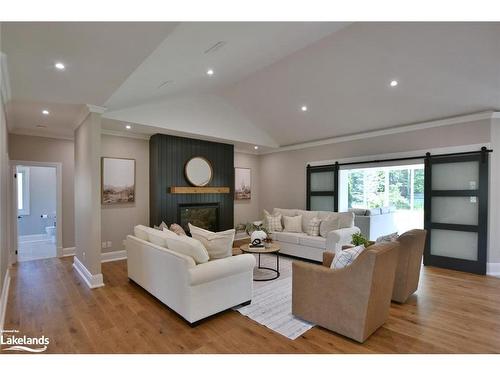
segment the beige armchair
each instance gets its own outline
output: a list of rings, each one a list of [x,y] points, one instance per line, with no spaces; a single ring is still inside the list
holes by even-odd
[[[351,265],[345,268],[336,270],[328,268],[333,258],[333,253],[324,253],[323,257],[324,261],[323,265],[318,265],[300,262],[293,262],[292,313],[298,317],[353,339],[359,342],[363,342],[387,320],[393,288],[395,272],[398,259],[398,244],[389,242],[374,245],[365,250]]]
[[[398,261],[392,297],[392,300],[399,303],[405,303],[409,296],[410,296],[418,289],[419,278],[426,238],[426,230],[415,229],[404,233],[398,238],[399,250]]]

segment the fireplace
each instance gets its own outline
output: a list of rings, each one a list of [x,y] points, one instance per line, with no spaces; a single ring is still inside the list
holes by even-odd
[[[187,233],[189,233],[188,223],[214,232],[219,231],[219,203],[187,203],[187,204],[178,204],[178,222]]]

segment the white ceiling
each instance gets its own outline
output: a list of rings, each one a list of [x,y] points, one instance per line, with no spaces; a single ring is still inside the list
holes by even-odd
[[[5,23],[1,23],[1,50],[6,54],[12,94],[12,101],[9,105],[9,112],[13,117],[8,117],[9,127],[30,129],[37,133],[46,134],[72,135],[79,112],[76,107],[86,104],[103,105],[106,100],[135,69],[175,27],[176,23],[136,23],[42,22]],[[55,61],[62,61],[66,67],[65,71],[59,71],[54,68]],[[42,108],[48,108],[52,114],[47,117],[41,115]],[[42,122],[49,127],[44,131],[35,127]]]
[[[71,136],[83,103],[108,106],[103,127],[115,132],[127,122],[135,123],[133,131],[151,135],[151,131],[222,140],[253,150],[253,145],[276,147],[469,113],[500,108],[500,23],[215,23],[125,23],[79,24],[31,23],[2,24],[1,48],[8,58],[13,100],[8,107],[8,122],[18,129],[32,129],[44,119],[50,128],[35,131]],[[68,65],[65,72],[54,71],[53,62],[59,59]],[[204,52],[218,41],[226,42],[223,47],[212,53]],[[50,120],[41,116],[41,109],[49,105],[51,111]],[[396,78],[400,84],[393,89],[387,84]],[[214,68],[215,75],[209,78],[205,73],[208,68]],[[299,110],[304,103],[310,109],[304,113]]]
[[[500,23],[355,23],[265,68],[223,91],[223,96],[250,120],[264,129],[282,146],[436,119],[500,108]],[[395,78],[400,84],[392,89],[389,82]],[[304,113],[299,110],[302,104],[308,105],[308,111]]]
[[[184,23],[175,28],[147,59],[131,74],[121,86],[106,102],[105,106],[111,110],[142,103],[175,94],[190,92],[196,94],[235,82],[256,71],[298,50],[347,25],[347,23],[338,23],[242,22],[236,23],[228,22],[196,23]],[[206,72],[210,67],[216,73],[211,77],[206,76]],[[210,51],[212,46],[222,42],[222,47]]]

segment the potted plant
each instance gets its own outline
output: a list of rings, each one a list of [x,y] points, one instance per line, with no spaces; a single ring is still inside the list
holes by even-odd
[[[355,246],[365,245],[365,248],[372,244],[370,242],[364,235],[360,233],[356,233],[352,235],[352,239],[351,243]]]

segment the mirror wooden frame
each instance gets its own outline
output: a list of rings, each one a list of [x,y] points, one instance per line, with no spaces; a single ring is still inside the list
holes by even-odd
[[[187,181],[193,186],[200,187],[207,186],[212,181],[214,172],[213,169],[212,165],[210,161],[204,157],[200,156],[196,156],[191,158],[185,163],[184,170],[184,174]],[[196,159],[201,159],[206,162],[210,170],[210,177],[206,183],[202,184],[198,184],[194,182],[193,182],[188,173],[188,166],[191,161],[195,160]]]

